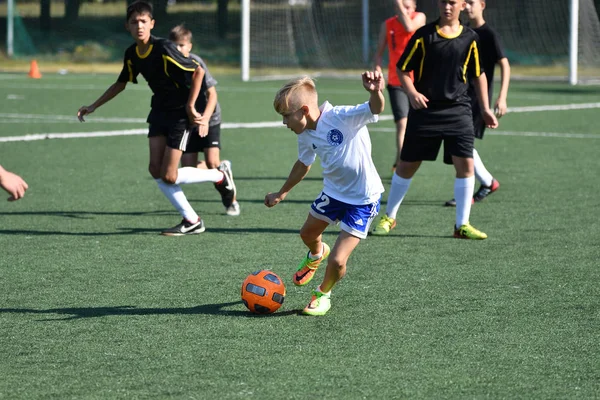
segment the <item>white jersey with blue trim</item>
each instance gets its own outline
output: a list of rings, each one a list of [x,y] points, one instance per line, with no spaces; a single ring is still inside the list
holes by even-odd
[[[307,129],[298,135],[298,160],[308,166],[312,165],[318,155],[323,169],[323,175],[324,193],[340,201],[353,205],[368,204],[378,200],[384,191],[383,185],[373,162],[371,155],[372,145],[366,124],[378,121],[378,115],[372,114],[368,102],[354,106],[332,106],[328,101],[320,106],[321,114],[315,130]]]

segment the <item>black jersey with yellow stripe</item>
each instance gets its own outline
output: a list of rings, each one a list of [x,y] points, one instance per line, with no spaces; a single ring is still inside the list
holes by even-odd
[[[478,77],[483,71],[480,61],[478,45],[478,36],[473,30],[461,24],[458,34],[451,36],[444,35],[439,28],[439,20],[419,28],[411,38],[397,65],[397,69],[404,72],[414,71],[414,83],[416,90],[426,96],[429,100],[428,108],[442,108],[458,104],[470,104],[470,98],[467,92],[469,85],[469,77]]]
[[[151,107],[157,110],[169,110],[183,108],[187,102],[193,73],[199,65],[189,58],[184,57],[173,43],[167,39],[151,36],[148,48],[144,54],[140,53],[135,43],[125,51],[123,68],[118,78],[118,82],[127,82],[138,83],[136,77],[140,74],[144,77],[153,93]]]

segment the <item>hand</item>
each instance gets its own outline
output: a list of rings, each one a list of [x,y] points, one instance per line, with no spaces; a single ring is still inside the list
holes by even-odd
[[[209,131],[209,127],[208,122],[204,121],[201,121],[197,126],[198,126],[198,133],[201,138],[202,136],[202,138],[207,136]]]
[[[482,115],[487,127],[493,129],[497,128],[499,125],[498,121],[496,117],[493,112],[489,109],[482,111]]]
[[[405,16],[410,17],[410,9],[404,5],[404,2],[402,2],[399,8],[400,8],[401,13]]]
[[[281,196],[279,192],[275,193],[269,193],[265,196],[264,205],[270,208],[276,205],[284,199],[284,196]]]
[[[199,125],[202,119],[202,114],[198,113],[195,108],[187,108],[186,110],[188,117],[189,123],[193,125]]]
[[[507,105],[506,101],[499,98],[498,99],[495,104],[494,110],[497,117],[498,118],[500,118],[507,113]]]
[[[78,111],[77,116],[80,122],[85,122],[84,116],[92,113],[95,111],[95,107],[93,106],[82,106]]]
[[[24,196],[25,192],[28,188],[27,184],[20,176],[8,171],[4,171],[0,176],[0,185],[4,190],[10,194],[7,200],[12,201],[18,200]]]
[[[383,91],[385,88],[385,80],[381,71],[374,70],[376,71],[366,71],[361,75],[364,88],[368,91],[371,92]]]
[[[429,100],[428,99],[427,97],[420,93],[415,91],[415,92],[407,94],[411,105],[413,109],[417,110],[420,109],[428,108],[427,104]]]

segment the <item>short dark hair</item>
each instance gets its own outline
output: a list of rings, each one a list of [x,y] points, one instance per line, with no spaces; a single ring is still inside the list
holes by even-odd
[[[169,40],[173,41],[174,42],[186,39],[190,41],[192,40],[192,32],[182,24],[181,24],[172,28],[169,34]]]
[[[130,17],[134,14],[148,14],[153,20],[153,7],[151,3],[144,0],[136,0],[128,6],[127,11],[126,17],[126,21],[129,21]]]

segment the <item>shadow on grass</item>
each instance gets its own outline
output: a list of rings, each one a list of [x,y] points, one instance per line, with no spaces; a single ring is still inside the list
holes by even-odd
[[[149,234],[159,235],[162,229],[136,228],[117,228],[119,232],[81,232],[59,231],[14,230],[0,230],[0,235],[10,235],[17,234],[29,236],[50,236],[55,235],[78,236],[111,236],[126,235]],[[250,228],[212,228],[208,226],[206,232],[230,234],[257,233],[298,234],[300,228],[292,229],[270,228],[260,228],[256,227]],[[188,237],[196,237],[199,235],[188,235]]]
[[[90,307],[57,308],[47,309],[13,308],[1,308],[0,313],[31,314],[35,314],[44,315],[48,314],[67,315],[62,318],[48,318],[37,320],[42,322],[49,321],[61,321],[88,318],[93,318],[111,316],[134,316],[157,315],[209,315],[235,317],[258,318],[271,318],[284,317],[292,315],[298,315],[301,310],[290,310],[278,312],[271,314],[253,314],[245,310],[228,310],[227,307],[241,305],[241,300],[232,302],[213,304],[208,304],[192,307],[158,308],[138,308],[134,306]]]
[[[175,211],[171,210],[156,210],[154,211],[132,211],[128,212],[112,211],[28,211],[6,212],[0,212],[0,215],[12,216],[16,215],[31,216],[55,216],[78,219],[91,219],[95,216],[144,216],[148,215],[150,216],[173,215]]]

